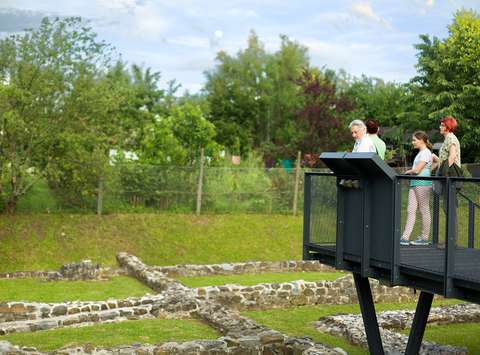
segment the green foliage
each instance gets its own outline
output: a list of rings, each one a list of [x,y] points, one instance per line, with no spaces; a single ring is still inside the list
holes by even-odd
[[[18,198],[22,196],[43,176],[54,170],[53,161],[59,157],[58,146],[58,138],[72,121],[86,118],[78,111],[74,118],[70,116],[69,102],[77,100],[78,87],[88,87],[92,82],[91,78],[108,65],[111,50],[105,43],[97,41],[94,32],[78,18],[57,19],[52,21],[45,17],[38,30],[28,30],[23,33],[10,36],[0,40],[0,127],[0,172],[2,176],[2,192],[8,211],[14,212]],[[84,104],[88,104],[90,97],[83,96],[78,99]]]
[[[295,132],[293,125],[294,114],[302,102],[298,96],[299,89],[295,82],[300,75],[303,68],[308,65],[307,51],[305,47],[281,35],[281,49],[275,53],[267,53],[263,45],[256,34],[252,32],[248,40],[248,45],[246,49],[238,52],[237,56],[231,56],[224,52],[219,52],[217,56],[218,65],[215,69],[206,73],[207,79],[205,89],[210,108],[208,119],[216,125],[218,133],[218,142],[235,152],[239,149],[241,154],[245,154],[252,148],[262,148],[263,153],[267,155],[267,159],[272,155],[269,149],[277,147],[286,146],[279,154],[287,158],[296,153],[296,147],[289,147],[292,136]]]
[[[144,164],[136,162],[126,162],[115,165],[115,170],[118,177],[118,183],[114,186],[110,186],[109,194],[114,194],[117,198],[113,205],[106,209],[113,212],[126,211],[137,209],[149,208],[176,211],[190,212],[193,210],[194,200],[198,178],[197,170],[192,167],[181,167],[165,165]]]
[[[204,205],[206,209],[216,212],[245,212],[266,211],[270,202],[269,197],[269,193],[271,189],[271,182],[263,167],[263,161],[252,153],[248,159],[244,159],[239,166],[235,166],[228,162],[220,169],[207,170],[205,178],[204,191]]]
[[[425,35],[420,36],[421,42],[415,46],[418,51],[418,74],[412,81],[412,91],[428,114],[430,125],[436,127],[439,119],[447,115],[452,115],[459,120],[459,135],[461,139],[462,149],[462,160],[469,161],[478,161],[480,150],[480,144],[478,138],[480,131],[478,120],[478,113],[480,109],[480,86],[478,81],[480,50],[480,16],[473,11],[463,10],[456,13],[452,23],[449,27],[449,36],[443,40]]]
[[[378,120],[381,126],[395,126],[403,123],[400,118],[405,109],[404,104],[404,98],[407,93],[407,89],[405,85],[389,82],[385,82],[381,79],[377,78],[373,78],[362,75],[361,78],[354,78],[345,91],[354,104],[355,108],[350,115],[350,119],[360,119],[364,120],[370,118],[374,118]]]

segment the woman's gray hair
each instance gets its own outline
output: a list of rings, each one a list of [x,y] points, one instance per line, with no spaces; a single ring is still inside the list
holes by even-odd
[[[352,126],[358,126],[361,130],[366,131],[366,126],[363,121],[359,119],[356,119],[351,122],[350,121],[349,127],[351,130]]]

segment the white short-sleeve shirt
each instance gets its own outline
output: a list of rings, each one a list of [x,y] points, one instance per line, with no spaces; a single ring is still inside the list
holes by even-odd
[[[418,154],[416,156],[413,163],[413,168],[417,168],[415,167],[421,162],[425,162],[426,164],[423,170],[428,169],[429,171],[432,165],[432,155],[431,151],[427,148],[426,149],[420,150]]]
[[[368,135],[363,135],[365,136],[361,139],[356,141],[353,149],[352,152],[376,152],[376,150],[374,144],[372,140]]]

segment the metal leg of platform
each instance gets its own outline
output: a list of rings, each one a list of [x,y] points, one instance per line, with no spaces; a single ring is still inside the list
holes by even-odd
[[[363,277],[359,274],[353,273],[356,288],[364,324],[370,354],[377,355],[383,355],[384,352],[378,324],[373,300],[370,285],[367,277]]]
[[[434,295],[430,293],[424,292],[422,291],[420,294],[416,309],[416,310],[405,353],[407,355],[414,355],[418,354],[420,349],[429,314],[433,299]]]

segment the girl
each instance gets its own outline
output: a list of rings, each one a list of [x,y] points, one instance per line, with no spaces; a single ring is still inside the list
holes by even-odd
[[[407,219],[404,231],[401,238],[401,245],[429,245],[428,237],[429,238],[431,218],[429,205],[430,195],[432,188],[432,182],[428,180],[410,180],[410,186],[408,200]],[[412,168],[404,173],[421,176],[431,176],[432,156],[432,146],[426,133],[422,131],[418,131],[413,134],[412,141],[412,145],[420,152],[415,156]],[[417,207],[420,209],[422,220],[422,235],[418,237],[416,241],[409,242],[410,236],[414,227]]]

